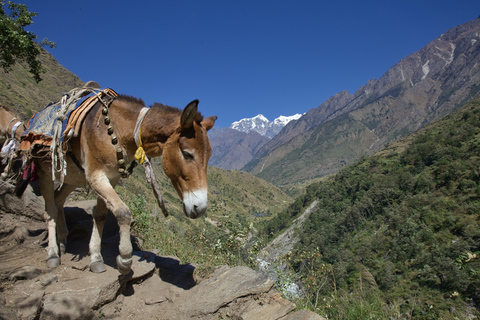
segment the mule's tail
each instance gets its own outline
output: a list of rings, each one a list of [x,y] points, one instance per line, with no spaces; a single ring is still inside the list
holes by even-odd
[[[23,194],[28,186],[31,180],[32,173],[29,170],[28,173],[26,177],[20,174],[17,179],[15,190],[15,195],[20,198]]]
[[[35,174],[33,161],[29,163],[25,165],[24,166],[21,160],[18,160],[17,162],[18,168],[14,171],[17,172],[15,187],[15,191],[14,191],[17,197],[21,197],[25,191]]]

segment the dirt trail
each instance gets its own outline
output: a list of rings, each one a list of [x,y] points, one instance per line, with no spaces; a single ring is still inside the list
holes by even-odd
[[[223,266],[216,269],[214,273],[197,284],[195,280],[195,265],[181,264],[175,257],[161,256],[158,251],[144,251],[134,247],[132,274],[121,277],[115,267],[115,258],[118,253],[118,227],[114,218],[109,216],[103,237],[102,249],[107,271],[97,275],[89,271],[88,241],[92,226],[91,213],[95,204],[94,200],[68,203],[65,210],[69,233],[67,251],[60,266],[52,270],[45,267],[47,236],[44,222],[38,219],[39,213],[28,212],[24,203],[14,204],[12,200],[6,200],[0,189],[0,197],[4,197],[0,206],[0,319],[134,319],[278,319],[289,320],[324,319],[306,310],[295,311],[295,305],[284,299],[273,288],[273,281],[264,274],[245,267],[233,267]]]

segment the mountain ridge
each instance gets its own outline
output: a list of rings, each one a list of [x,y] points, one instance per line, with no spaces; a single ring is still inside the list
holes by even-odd
[[[333,96],[316,108],[310,110],[298,120],[287,124],[281,132],[261,148],[257,155],[242,169],[277,185],[302,182],[309,179],[336,172],[341,168],[352,163],[362,156],[374,153],[389,143],[430,123],[437,120],[455,110],[467,101],[480,94],[480,19],[476,19],[448,30],[419,50],[402,59],[377,79],[370,80],[353,94],[343,91]],[[333,127],[334,123],[322,130],[317,128],[345,115],[348,115],[352,125],[349,129],[344,122],[337,120],[339,126]],[[298,173],[297,177],[290,174],[293,169]],[[305,154],[298,150],[308,150]]]

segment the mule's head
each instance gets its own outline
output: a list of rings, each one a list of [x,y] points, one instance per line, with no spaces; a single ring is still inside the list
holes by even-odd
[[[164,171],[169,178],[183,202],[184,213],[190,218],[194,219],[204,214],[207,208],[207,166],[211,151],[207,131],[212,128],[217,117],[214,116],[203,119],[197,110],[198,100],[194,100],[185,107],[178,122],[178,126],[174,132],[168,139],[164,146],[162,154],[162,164]]]

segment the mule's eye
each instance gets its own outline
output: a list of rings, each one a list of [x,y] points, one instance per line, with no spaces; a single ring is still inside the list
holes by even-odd
[[[193,160],[193,158],[194,158],[192,153],[188,152],[189,151],[182,150],[182,154],[185,160]]]

